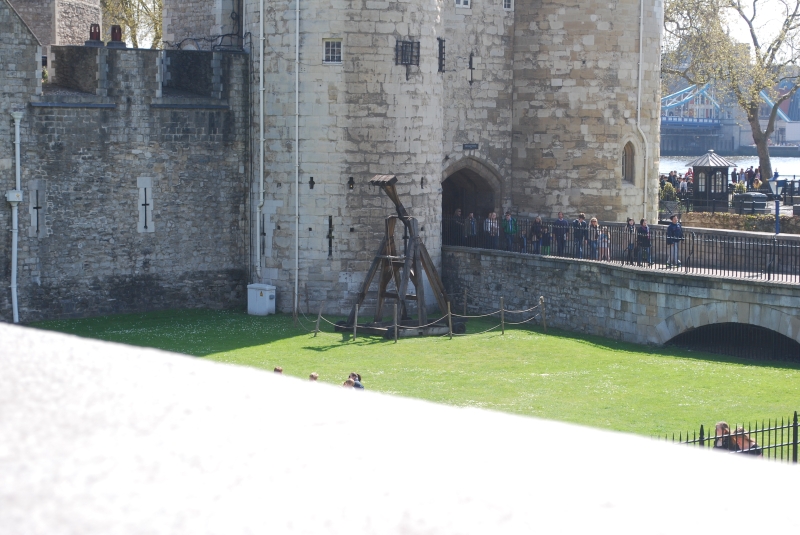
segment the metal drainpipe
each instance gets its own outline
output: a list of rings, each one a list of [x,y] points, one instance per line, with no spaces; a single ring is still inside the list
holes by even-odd
[[[20,122],[23,116],[23,111],[10,111],[15,123],[15,174],[16,178],[15,185],[15,190],[8,191],[6,194],[7,201],[11,204],[12,212],[12,240],[11,263],[11,280],[10,284],[12,305],[13,323],[19,323],[19,318],[17,288],[18,241],[18,205],[22,201],[20,157]]]
[[[259,192],[260,198],[256,217],[257,227],[256,237],[257,243],[257,274],[260,283],[262,274],[261,265],[261,232],[262,210],[265,203],[264,196],[264,129],[264,20],[264,0],[260,0],[259,24],[260,28],[259,36],[260,44],[260,62],[259,85],[259,161]]]
[[[644,12],[644,0],[640,0],[639,48],[638,84],[637,99],[637,108],[636,127],[643,140],[645,152],[644,169],[643,209],[643,218],[647,219],[647,206],[648,176],[649,146],[647,138],[641,128],[640,123],[641,109],[642,87],[643,51],[643,34]]]
[[[299,46],[300,0],[296,0],[296,21],[295,44],[295,151],[295,213],[296,217],[295,226],[295,272],[293,308],[295,315],[298,311],[299,295]]]

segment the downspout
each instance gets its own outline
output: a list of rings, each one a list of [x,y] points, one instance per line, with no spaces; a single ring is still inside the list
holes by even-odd
[[[260,0],[259,24],[260,26],[259,38],[260,42],[260,63],[259,86],[259,164],[259,200],[257,214],[257,230],[256,234],[257,248],[257,274],[260,283],[262,274],[261,265],[261,232],[262,210],[265,203],[264,182],[264,72],[264,0]]]
[[[298,313],[299,285],[299,29],[300,17],[299,0],[296,0],[296,21],[295,44],[295,214],[296,218],[295,225],[295,270],[294,293],[294,313]]]
[[[644,14],[644,0],[640,0],[639,48],[638,84],[637,99],[637,106],[636,127],[643,141],[645,151],[644,170],[643,203],[643,218],[647,219],[647,206],[648,176],[649,146],[647,138],[641,128],[640,120],[641,116],[642,82],[643,58],[643,36]]]
[[[11,263],[11,279],[10,283],[13,319],[13,323],[19,323],[19,318],[17,288],[18,241],[18,205],[22,201],[20,157],[20,122],[23,116],[23,112],[19,111],[10,111],[15,123],[15,175],[16,179],[15,184],[15,190],[7,192],[6,197],[12,208],[12,240]]]

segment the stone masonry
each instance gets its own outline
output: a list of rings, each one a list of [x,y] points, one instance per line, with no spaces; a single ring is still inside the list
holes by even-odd
[[[457,309],[461,309],[465,287],[470,314],[487,313],[498,309],[501,296],[507,309],[521,310],[536,306],[541,295],[545,297],[547,326],[637,343],[660,345],[691,329],[715,323],[744,323],[772,329],[800,343],[800,320],[795,316],[800,303],[800,290],[796,285],[748,280],[731,280],[717,277],[683,276],[679,273],[640,270],[615,264],[445,246],[443,250],[443,279]],[[510,322],[525,319],[508,317]]]
[[[13,0],[12,4],[37,37],[44,48],[44,54],[49,54],[49,45],[82,45],[89,37],[90,24],[95,23],[100,24],[103,31],[101,6],[99,0]]]
[[[643,36],[640,132],[636,122],[639,81],[639,2],[591,5],[537,2],[495,2],[440,0],[434,4],[319,0],[300,3],[299,169],[300,292],[314,310],[324,301],[329,312],[346,310],[365,273],[380,238],[384,217],[392,213],[388,202],[365,185],[372,173],[398,174],[400,195],[425,229],[423,236],[438,265],[442,208],[442,181],[465,169],[492,188],[497,210],[509,209],[520,215],[587,212],[608,221],[655,213],[658,159],[659,59],[662,3],[646,3]],[[252,136],[257,141],[259,121],[264,120],[265,202],[262,213],[252,213],[253,235],[262,240],[262,256],[251,261],[262,270],[255,280],[279,286],[278,307],[291,310],[294,275],[294,152],[295,4],[287,0],[265,4],[265,117],[258,117],[258,46],[252,47]],[[395,63],[397,41],[419,42],[421,65],[406,68]],[[246,30],[257,44],[261,19],[257,0],[245,1]],[[635,149],[635,170],[631,182],[622,179],[622,149],[629,142]],[[323,52],[329,41],[341,43],[342,63],[327,62]],[[259,151],[253,151],[252,207],[257,207]],[[439,38],[444,40],[444,72],[439,72]],[[356,187],[346,186],[351,175]]]
[[[246,54],[225,52],[198,52],[193,61],[215,66],[218,81],[213,97],[173,89],[163,82],[171,68],[182,73],[181,59],[159,51],[53,46],[55,71],[62,74],[41,93],[38,43],[5,3],[0,4],[3,37],[15,34],[19,48],[0,47],[0,54],[15,53],[18,76],[3,68],[3,88],[15,84],[12,91],[4,91],[4,109],[14,105],[24,110],[21,146],[24,201],[20,206],[19,289],[21,321],[182,307],[243,306],[247,280],[247,156],[248,63]],[[0,320],[10,321],[10,210],[4,201],[0,229]],[[8,116],[0,122],[3,147],[0,156],[0,190],[13,189],[13,126]],[[143,212],[150,225],[143,231]],[[40,211],[35,210],[37,192]]]

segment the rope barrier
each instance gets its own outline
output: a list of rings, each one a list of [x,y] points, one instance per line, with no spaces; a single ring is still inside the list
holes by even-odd
[[[517,313],[523,313],[532,311],[538,308],[541,305],[537,305],[533,307],[528,309],[522,310],[513,310],[505,309],[505,312],[514,314]]]
[[[542,317],[543,307],[542,303],[527,309],[517,310],[511,310],[502,308],[490,313],[478,315],[471,315],[450,313],[450,318],[474,319],[485,318],[505,313],[514,314],[521,314],[541,309],[541,311],[526,319],[518,322],[503,321],[499,324],[482,331],[474,333],[462,333],[448,332],[438,336],[468,336],[484,334],[502,327],[503,324],[510,325],[523,325]],[[322,334],[330,336],[337,337],[342,334],[348,334],[343,332],[327,332],[317,328],[317,321],[322,321],[335,328],[341,328],[342,324],[337,324],[327,319],[320,313],[317,319],[311,319],[298,307],[297,325],[303,330],[310,334]],[[397,327],[398,331],[402,329],[409,330],[425,328],[436,325],[447,326],[448,316],[445,315],[421,326],[417,325],[410,326],[398,324]],[[387,332],[395,327],[394,325],[386,326]],[[305,325],[305,321],[313,326],[310,328]]]
[[[519,325],[527,323],[537,318],[538,316],[539,315],[534,315],[526,320],[518,322],[505,322],[509,325]]]
[[[480,315],[461,315],[453,313],[452,315],[453,317],[470,318],[481,318],[490,316],[501,313],[499,309],[497,311],[486,314]]]

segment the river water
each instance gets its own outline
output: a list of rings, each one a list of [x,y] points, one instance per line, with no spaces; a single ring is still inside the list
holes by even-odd
[[[793,175],[800,179],[800,157],[771,157],[773,172],[777,169],[781,177],[789,178]],[[676,171],[681,174],[685,173],[687,169],[686,164],[696,159],[698,156],[673,157],[661,157],[659,169],[660,174],[667,174],[671,171]],[[738,167],[746,169],[752,165],[754,169],[759,166],[758,158],[754,156],[725,156],[726,159],[736,164]]]

